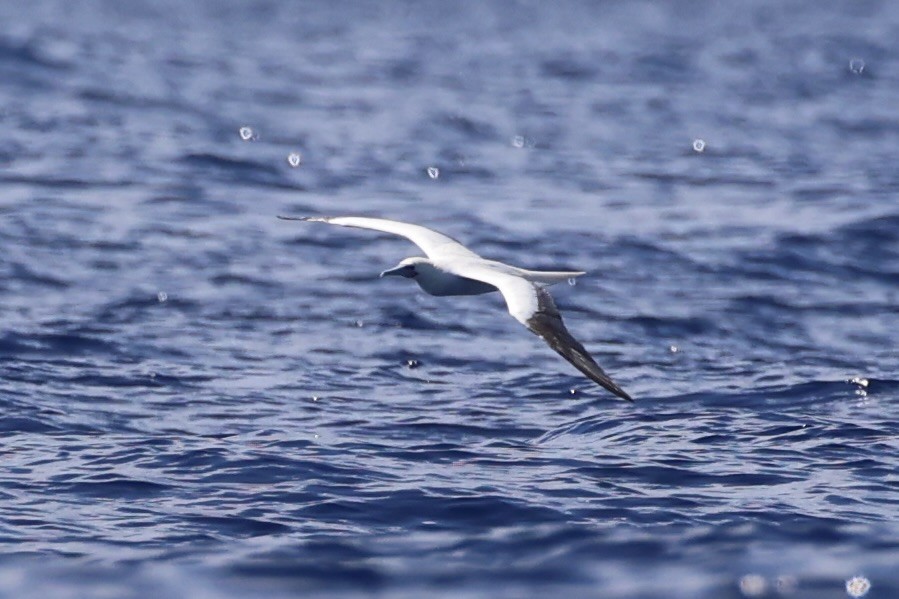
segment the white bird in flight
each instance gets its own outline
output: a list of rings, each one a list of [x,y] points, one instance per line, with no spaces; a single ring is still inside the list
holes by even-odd
[[[353,216],[325,217],[295,217],[279,216],[280,219],[316,222],[381,231],[405,237],[422,249],[427,257],[412,257],[402,260],[396,267],[383,271],[380,276],[400,276],[414,279],[425,292],[435,296],[474,295],[498,291],[504,296],[510,314],[531,331],[542,338],[554,350],[589,378],[607,390],[628,401],[634,400],[606,374],[582,345],[569,333],[551,296],[544,286],[550,285],[583,275],[585,272],[547,271],[531,271],[483,258],[448,236],[420,225],[385,219]]]

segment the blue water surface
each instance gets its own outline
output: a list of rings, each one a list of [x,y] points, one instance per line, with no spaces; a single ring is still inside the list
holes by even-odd
[[[847,581],[861,575],[875,598],[899,597],[899,45],[899,5],[890,1],[614,2],[357,2],[32,0],[0,3],[0,498],[0,597],[630,597],[634,598],[847,597]],[[584,269],[590,274],[553,290],[570,329],[637,401],[628,405],[592,384],[510,317],[500,296],[431,298],[409,281],[376,276],[418,250],[400,238],[318,224],[278,221],[276,215],[367,214],[421,222],[460,239],[480,254],[529,268]]]

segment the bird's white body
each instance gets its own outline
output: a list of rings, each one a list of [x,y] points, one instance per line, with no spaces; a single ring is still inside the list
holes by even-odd
[[[337,225],[377,230],[405,237],[420,247],[428,257],[407,257],[395,267],[381,273],[381,277],[389,275],[415,279],[423,291],[435,296],[475,295],[499,291],[506,301],[509,312],[513,317],[543,339],[558,353],[589,378],[620,397],[631,401],[630,396],[614,383],[596,363],[587,351],[567,330],[550,294],[544,287],[585,274],[580,271],[531,271],[481,257],[450,237],[420,225],[376,218],[347,216],[343,217],[306,217],[302,218],[280,217],[286,220],[318,221]]]
[[[498,291],[496,287],[480,281],[456,275],[442,268],[438,265],[423,258],[422,261],[416,264],[417,275],[414,279],[421,289],[433,296],[454,296],[477,295]]]
[[[494,269],[499,273],[504,273],[544,285],[551,285],[580,276],[586,273],[577,271],[533,271],[519,268],[496,261],[480,259],[476,260],[461,259],[447,262],[418,257],[404,259],[399,266],[414,264],[417,274],[414,278],[424,292],[437,296],[476,295],[498,291],[497,287],[482,281],[454,274],[484,266]]]

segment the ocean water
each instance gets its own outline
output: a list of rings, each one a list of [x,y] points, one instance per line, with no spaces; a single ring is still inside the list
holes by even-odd
[[[686,598],[899,596],[899,57],[899,4],[885,1],[617,2],[353,2],[38,0],[0,3],[0,448],[0,597],[575,597]],[[366,214],[420,222],[450,234],[486,256],[531,268],[581,268],[590,274],[552,289],[570,329],[637,401],[631,406],[596,387],[508,316],[499,295],[435,299],[407,280],[377,279],[377,273],[418,252],[404,239],[318,224],[278,221],[276,215]]]

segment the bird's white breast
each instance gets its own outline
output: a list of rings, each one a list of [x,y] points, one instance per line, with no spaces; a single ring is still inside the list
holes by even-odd
[[[415,278],[422,290],[432,295],[438,296],[477,295],[497,291],[497,287],[475,280],[455,275],[433,267],[417,269],[419,273]]]

